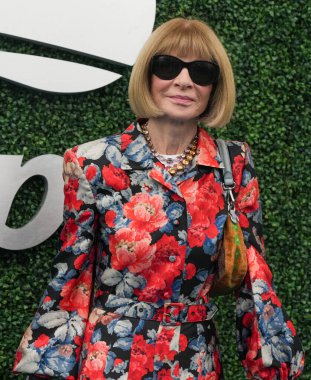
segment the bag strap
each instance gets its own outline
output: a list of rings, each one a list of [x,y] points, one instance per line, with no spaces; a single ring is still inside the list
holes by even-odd
[[[233,178],[231,162],[227,144],[226,144],[225,140],[218,138],[216,141],[219,150],[220,156],[222,160],[224,165],[223,172],[223,185],[222,183],[224,197],[226,202],[228,206],[228,212],[230,216],[233,223],[238,223],[238,218],[235,212],[235,203],[234,205],[235,199],[233,194],[233,190],[236,185]]]

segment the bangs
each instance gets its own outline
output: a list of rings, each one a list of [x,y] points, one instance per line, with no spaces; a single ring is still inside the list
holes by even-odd
[[[163,116],[163,112],[156,104],[151,93],[151,76],[150,63],[154,55],[164,54],[169,55],[174,55],[182,59],[205,60],[214,62],[218,64],[220,71],[220,76],[217,86],[212,87],[215,90],[210,99],[210,103],[205,113],[199,116],[203,124],[210,127],[220,127],[225,125],[230,121],[233,111],[235,103],[235,86],[232,68],[229,58],[221,42],[211,27],[201,21],[193,19],[178,18],[174,18],[161,25],[154,31],[146,42],[138,56],[133,68],[129,85],[129,99],[130,105],[133,111],[138,117],[155,118]]]
[[[177,29],[172,33],[171,33],[158,44],[157,54],[173,54],[177,55],[181,57],[185,57],[190,55],[202,60],[212,60],[215,58],[210,46],[211,44],[207,40],[205,35],[199,30],[187,27]]]

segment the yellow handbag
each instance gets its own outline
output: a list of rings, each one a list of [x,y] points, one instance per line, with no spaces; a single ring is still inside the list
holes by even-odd
[[[224,235],[218,253],[216,272],[210,294],[212,296],[226,295],[241,285],[246,275],[248,267],[247,264],[247,254],[242,231],[235,211],[233,191],[235,184],[233,179],[230,158],[227,145],[225,141],[221,139],[216,140],[221,157],[224,164],[223,175],[223,192],[227,209],[227,217],[224,228]]]

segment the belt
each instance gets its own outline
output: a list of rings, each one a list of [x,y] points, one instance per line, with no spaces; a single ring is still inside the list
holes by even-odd
[[[102,309],[106,311],[115,313],[129,317],[161,322],[164,324],[172,324],[190,322],[200,322],[212,319],[218,310],[217,306],[211,302],[207,304],[197,303],[168,302],[161,305],[154,303],[135,300],[129,298],[121,297],[111,294],[104,293],[96,297],[94,306]]]

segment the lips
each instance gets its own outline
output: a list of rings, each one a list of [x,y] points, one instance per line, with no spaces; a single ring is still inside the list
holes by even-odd
[[[193,99],[187,96],[175,95],[174,96],[170,96],[170,98],[173,102],[181,104],[188,104],[193,102]]]
[[[193,99],[187,96],[175,95],[170,97],[173,98],[185,100],[191,100],[192,102]]]

